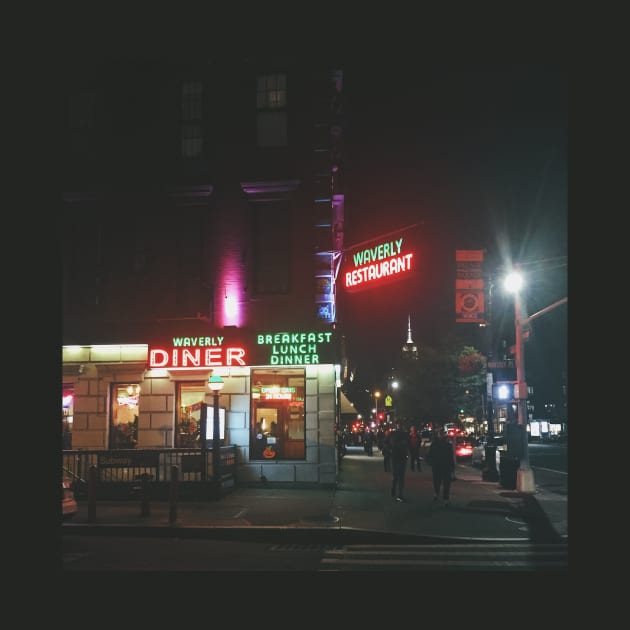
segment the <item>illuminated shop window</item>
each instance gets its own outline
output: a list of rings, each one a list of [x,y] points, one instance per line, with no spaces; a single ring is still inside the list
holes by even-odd
[[[138,443],[138,431],[140,392],[141,388],[139,383],[112,384],[113,389],[109,443],[111,449],[127,449],[136,448]]]
[[[74,409],[74,388],[70,385],[64,385],[62,391],[62,448],[66,450],[72,449],[72,433]]]
[[[179,383],[177,391],[177,410],[175,447],[180,448],[200,448],[200,430],[201,408],[202,404],[205,400],[205,396],[207,392],[207,384],[204,380],[199,382]]]
[[[249,460],[285,460],[306,459],[305,410],[305,369],[287,369],[281,370],[265,369],[251,370],[251,415]]]

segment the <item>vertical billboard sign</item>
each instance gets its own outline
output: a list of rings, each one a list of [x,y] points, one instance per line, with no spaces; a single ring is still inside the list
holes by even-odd
[[[456,270],[455,303],[456,323],[486,323],[485,317],[483,267],[484,250],[456,250]]]

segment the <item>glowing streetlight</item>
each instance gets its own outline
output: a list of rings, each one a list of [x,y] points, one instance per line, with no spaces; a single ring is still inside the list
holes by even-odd
[[[373,393],[375,401],[375,410],[376,418],[378,421],[378,400],[382,394],[378,390]]]

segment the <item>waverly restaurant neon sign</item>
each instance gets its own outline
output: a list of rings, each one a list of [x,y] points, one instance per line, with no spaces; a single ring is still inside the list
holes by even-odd
[[[403,275],[412,270],[412,263],[413,253],[403,251],[403,236],[393,240],[381,243],[375,246],[355,251],[351,257],[351,262],[344,270],[343,276],[345,289],[351,290],[365,287],[377,281],[388,279],[394,279]]]

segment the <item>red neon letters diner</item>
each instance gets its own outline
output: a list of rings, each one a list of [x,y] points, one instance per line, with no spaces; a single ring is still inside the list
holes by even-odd
[[[355,251],[352,255],[350,265],[346,266],[343,276],[345,289],[352,290],[362,288],[376,281],[394,278],[412,270],[413,252],[403,252],[403,236],[393,240],[378,244],[374,246]]]
[[[149,368],[183,369],[200,368],[209,368],[221,366],[246,365],[246,350],[240,346],[223,346],[224,337],[179,337],[173,339],[173,347],[167,348],[149,348]]]

